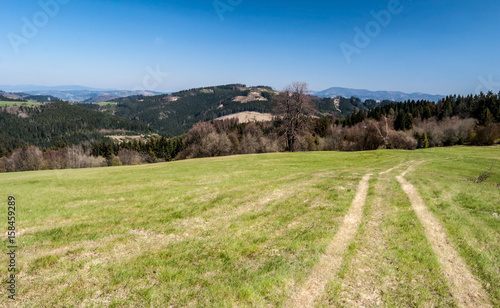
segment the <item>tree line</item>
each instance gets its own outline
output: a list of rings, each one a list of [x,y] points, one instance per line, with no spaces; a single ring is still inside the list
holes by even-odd
[[[199,122],[190,129],[187,134],[172,138],[157,135],[145,140],[127,140],[122,142],[106,140],[98,140],[82,142],[72,144],[59,141],[55,146],[45,150],[34,146],[26,146],[10,151],[0,159],[0,172],[124,165],[160,162],[192,158],[244,154],[290,151],[356,151],[382,149],[399,149],[412,150],[423,148],[466,144],[475,145],[492,145],[500,140],[500,96],[492,93],[466,96],[448,96],[436,104],[428,101],[388,102],[378,103],[368,102],[373,108],[369,110],[359,108],[343,119],[331,115],[318,117],[318,98],[310,96],[306,83],[294,83],[272,98],[273,121],[241,123],[236,119],[216,120]],[[226,90],[235,91],[235,86]],[[322,103],[330,103],[327,99]]]
[[[0,172],[10,172],[44,170],[71,169],[111,166],[131,165],[171,161],[184,149],[183,136],[170,139],[164,137],[154,136],[146,140],[127,140],[123,142],[101,141],[103,142],[85,142],[79,145],[70,145],[60,144],[49,149],[43,150],[35,146],[30,146],[22,147],[12,151],[9,155],[0,158]]]
[[[338,119],[333,116],[314,117],[317,112],[317,99],[308,95],[307,85],[303,83],[295,83],[273,98],[273,110],[275,117],[273,122],[241,124],[234,120],[215,121],[196,124],[188,133],[185,139],[185,150],[179,154],[179,158],[190,158],[252,153],[291,151],[316,151],[320,150],[347,151],[356,151],[382,149],[411,149],[469,144],[474,145],[492,145],[500,139],[500,96],[492,93],[466,96],[448,96],[436,104],[429,101],[384,102],[367,111],[359,109],[354,111],[350,116]]]
[[[367,111],[359,110],[344,119],[340,119],[337,123],[346,126],[353,126],[367,119],[373,119],[378,121],[384,116],[386,117],[391,116],[394,120],[395,130],[408,130],[412,128],[414,121],[419,119],[427,120],[431,118],[435,118],[439,121],[447,118],[456,117],[463,119],[473,118],[477,120],[479,125],[487,125],[490,123],[500,123],[500,94],[495,94],[490,92],[486,94],[482,93],[477,95],[461,96],[448,96],[437,103],[427,101],[385,102]]]

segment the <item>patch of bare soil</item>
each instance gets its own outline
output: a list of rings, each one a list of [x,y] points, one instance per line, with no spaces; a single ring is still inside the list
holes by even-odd
[[[254,101],[267,101],[269,100],[262,96],[260,92],[252,92],[245,96],[238,96],[233,99],[233,101],[237,102],[246,103]]]
[[[491,307],[486,293],[479,282],[472,274],[464,261],[453,247],[444,228],[440,223],[428,209],[416,188],[410,183],[403,178],[403,177],[413,166],[400,176],[396,177],[398,181],[410,200],[412,206],[424,228],[431,245],[437,256],[438,260],[447,280],[451,292],[460,307]]]
[[[271,121],[274,117],[272,115],[268,113],[250,112],[242,112],[234,114],[233,114],[221,117],[216,119],[217,120],[221,120],[233,118],[237,118],[238,119],[240,123],[259,122]]]
[[[363,210],[368,192],[371,174],[367,174],[362,179],[358,186],[356,194],[348,213],[345,217],[342,225],[327,248],[325,255],[323,255],[318,265],[313,269],[312,273],[302,287],[296,290],[289,299],[285,307],[312,307],[315,302],[323,293],[328,282],[335,277],[342,263],[343,258],[346,251],[353,239],[360,225],[363,214]]]

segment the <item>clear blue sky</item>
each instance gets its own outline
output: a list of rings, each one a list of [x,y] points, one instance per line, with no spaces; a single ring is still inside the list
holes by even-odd
[[[117,1],[111,0],[92,1],[66,0],[55,9],[52,0],[44,0],[54,14],[46,14],[38,1],[1,0],[0,39],[0,84],[79,85],[102,88],[131,89],[144,87],[159,91],[171,91],[195,87],[232,83],[244,83],[248,85],[269,85],[279,90],[293,81],[306,81],[312,90],[322,90],[333,86],[439,94],[472,93],[481,85],[480,79],[500,82],[500,0],[400,0],[400,13],[390,13],[390,22],[377,29],[371,11],[387,10],[391,0],[323,1],[281,1],[219,0],[219,14],[212,0]],[[365,31],[367,25],[373,25],[369,46],[355,45],[356,27]],[[359,53],[353,53],[349,64],[340,46],[343,42],[355,47]],[[23,30],[24,18],[35,24],[36,34]],[[161,74],[155,78],[147,71],[159,69]],[[225,12],[221,3],[232,8]]]

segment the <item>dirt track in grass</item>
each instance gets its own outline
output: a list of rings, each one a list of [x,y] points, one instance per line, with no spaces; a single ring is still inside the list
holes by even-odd
[[[342,263],[344,255],[355,235],[359,227],[363,214],[363,210],[368,192],[371,174],[367,174],[362,179],[358,186],[356,194],[348,213],[345,217],[342,225],[327,248],[326,252],[306,282],[298,289],[293,293],[285,307],[311,307],[314,303],[323,293],[328,282],[336,276],[336,274]]]
[[[408,161],[378,174],[380,180],[389,178],[388,173],[405,166],[410,166],[401,175],[396,177],[402,189],[407,195],[413,209],[425,229],[425,233],[438,259],[440,266],[453,297],[459,307],[491,307],[486,292],[467,266],[465,262],[451,244],[444,228],[426,207],[416,188],[404,179],[405,175],[415,169],[421,162]],[[366,174],[358,185],[356,195],[342,225],[327,248],[325,253],[304,284],[294,290],[287,302],[286,307],[314,307],[317,302],[323,295],[329,282],[337,278],[340,269],[349,246],[353,241],[360,226],[368,193],[371,174]],[[359,281],[361,290],[358,289],[358,300],[349,304],[363,306],[381,306],[382,302],[379,296],[381,285],[365,284]],[[372,221],[367,222],[369,228],[378,230],[383,216],[384,200],[379,196],[375,201],[375,212]],[[376,243],[381,237],[380,233],[374,232],[371,237],[375,246],[369,248],[376,248]],[[380,185],[377,185],[377,190],[381,189]]]
[[[428,209],[416,188],[410,183],[404,179],[404,175],[416,166],[413,165],[400,176],[396,177],[402,188],[408,196],[414,210],[425,229],[426,235],[432,247],[438,258],[441,267],[447,280],[451,292],[460,307],[491,307],[487,298],[487,294],[475,277],[473,276],[465,262],[451,244],[446,232],[444,228],[441,224]]]

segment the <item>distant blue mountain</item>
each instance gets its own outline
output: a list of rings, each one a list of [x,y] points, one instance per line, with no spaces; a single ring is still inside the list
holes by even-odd
[[[372,91],[364,89],[354,89],[337,87],[333,87],[323,91],[313,92],[313,94],[322,97],[345,97],[349,98],[354,96],[364,101],[370,99],[379,101],[386,100],[395,101],[418,100],[427,100],[436,102],[445,97],[444,95],[436,95],[421,93],[407,93],[395,91]]]
[[[163,94],[163,93],[144,90],[131,91],[131,90],[99,89],[76,85],[54,86],[19,85],[14,86],[0,85],[0,91],[13,92],[20,92],[33,95],[51,96],[70,101],[93,103],[101,102],[123,97],[139,95],[150,96]]]
[[[12,86],[4,85],[0,85],[0,90],[8,92],[21,92],[33,95],[48,95],[71,101],[84,102],[97,102],[111,100],[116,98],[137,95],[141,95],[148,96],[164,94],[164,93],[149,91],[136,91],[109,89],[101,89],[75,85],[53,86],[21,85]],[[322,97],[345,97],[349,98],[354,96],[364,101],[370,99],[379,101],[386,100],[395,101],[418,100],[427,100],[436,102],[445,97],[444,95],[436,95],[421,93],[407,93],[395,91],[372,91],[364,89],[357,89],[333,87],[323,91],[312,92],[312,94]]]
[[[0,85],[0,90],[11,92],[23,92],[27,93],[27,92],[50,91],[110,91],[116,89],[99,89],[76,85],[51,86],[26,85]]]

